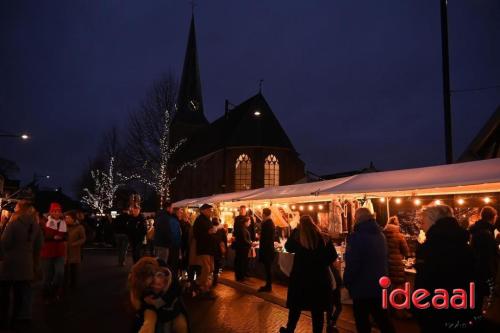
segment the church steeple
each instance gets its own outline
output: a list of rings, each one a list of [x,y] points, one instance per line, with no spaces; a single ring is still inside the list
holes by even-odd
[[[185,55],[182,75],[180,83],[177,105],[177,112],[174,121],[192,125],[200,125],[209,124],[204,114],[201,83],[196,41],[194,15],[192,14],[189,32],[188,42]]]

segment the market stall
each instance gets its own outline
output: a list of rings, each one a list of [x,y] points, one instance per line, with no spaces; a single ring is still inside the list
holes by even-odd
[[[383,225],[389,216],[397,215],[400,220],[401,229],[410,243],[416,243],[420,228],[421,212],[426,206],[433,205],[446,204],[453,208],[460,223],[465,227],[475,222],[480,209],[485,205],[492,205],[499,209],[500,177],[500,158],[487,160],[383,172],[369,173],[331,180],[285,186],[281,186],[216,195],[204,198],[183,200],[174,206],[188,206],[192,207],[208,202],[216,205],[217,214],[230,226],[239,206],[244,205],[252,209],[258,219],[264,207],[272,208],[273,220],[281,228],[294,228],[302,214],[309,214],[328,232],[339,240],[338,252],[342,255],[344,246],[343,239],[352,229],[354,222],[354,211],[360,207],[368,207],[376,216],[378,221]],[[282,233],[276,236],[276,248],[279,253],[283,253],[282,243],[286,238],[286,234]],[[408,272],[412,271],[412,260],[408,260]],[[284,261],[278,259],[278,267],[285,267]]]

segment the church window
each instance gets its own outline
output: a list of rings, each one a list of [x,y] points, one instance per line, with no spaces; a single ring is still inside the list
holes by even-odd
[[[252,170],[251,160],[249,156],[245,154],[241,154],[236,161],[235,170],[235,191],[238,191],[251,189]]]
[[[265,160],[264,167],[264,187],[279,186],[279,180],[280,176],[279,169],[279,162],[276,156],[272,154],[269,154]]]

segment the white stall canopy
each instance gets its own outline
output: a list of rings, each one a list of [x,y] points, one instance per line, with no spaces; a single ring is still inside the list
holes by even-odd
[[[382,172],[362,174],[358,175],[338,186],[322,191],[322,194],[339,195],[356,195],[387,196],[436,195],[493,192],[500,191],[500,158],[462,163]]]
[[[201,198],[181,200],[173,205],[177,207],[188,206],[198,206],[204,203],[225,203],[271,201],[277,202],[284,201],[289,203],[298,202],[326,201],[336,197],[359,197],[363,196],[374,197],[457,194],[495,192],[500,192],[500,158],[462,163],[382,172],[366,173],[353,176],[330,180],[299,184],[266,188],[221,194]]]
[[[289,202],[308,202],[322,200],[329,200],[330,195],[321,194],[321,191],[333,188],[340,185],[353,178],[354,177],[344,177],[341,178],[330,180],[291,185],[271,187],[267,188],[263,191],[257,193],[242,197],[241,200],[254,202],[257,201],[275,201],[278,199],[285,199]]]

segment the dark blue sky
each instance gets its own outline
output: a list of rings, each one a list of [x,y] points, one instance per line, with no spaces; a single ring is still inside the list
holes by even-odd
[[[366,167],[372,160],[379,169],[392,169],[444,163],[439,0],[379,0],[279,1],[259,0],[245,1],[222,0],[218,1],[199,1],[196,10],[197,36],[206,115],[212,121],[223,113],[224,98],[237,104],[257,92],[259,79],[264,78],[264,94],[306,164],[308,170],[322,174]],[[0,5],[0,130],[15,132],[28,130],[34,138],[26,143],[3,139],[0,144],[0,156],[17,161],[22,170],[19,176],[25,181],[35,172],[53,176],[49,186],[61,186],[69,191],[89,158],[94,156],[104,131],[114,125],[124,126],[130,112],[139,104],[152,82],[170,70],[179,76],[185,51],[191,8],[186,0],[13,1],[1,0]],[[475,88],[500,84],[500,0],[449,0],[449,18],[452,89]],[[500,88],[476,92],[454,94],[452,100],[455,157],[459,155],[500,103]]]

